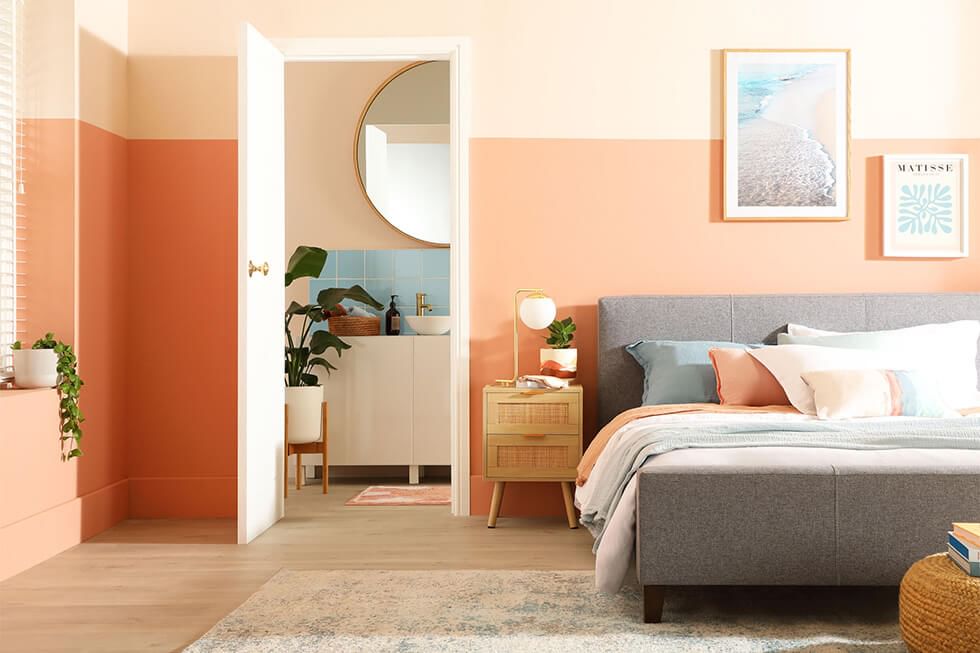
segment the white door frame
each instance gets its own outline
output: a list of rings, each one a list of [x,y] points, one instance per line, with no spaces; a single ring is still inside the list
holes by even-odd
[[[391,61],[444,60],[450,62],[451,106],[451,132],[450,139],[453,210],[450,241],[451,365],[450,373],[451,393],[450,404],[451,426],[452,511],[454,515],[466,516],[470,514],[469,335],[469,150],[470,128],[470,45],[467,37],[399,37],[395,38],[307,38],[269,39],[283,52],[286,62]]]

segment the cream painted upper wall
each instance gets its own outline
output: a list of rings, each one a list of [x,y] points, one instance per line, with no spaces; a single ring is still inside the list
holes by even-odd
[[[79,26],[92,34],[113,48],[125,54],[128,50],[128,31],[129,23],[128,0],[77,0],[76,8]]]
[[[18,113],[24,118],[57,119],[74,119],[78,116],[77,99],[77,37],[75,7],[74,0],[30,0],[23,5],[21,21],[23,32],[23,60],[18,67],[21,76],[18,103]]]
[[[425,247],[419,243],[399,233],[378,217],[358,186],[353,159],[353,147],[358,120],[365,104],[377,87],[396,71],[404,66],[405,62],[338,62],[296,63],[286,65],[286,234],[287,256],[300,244],[319,246],[329,249],[392,249]]]
[[[980,2],[973,0],[634,0],[600,3],[587,0],[418,0],[408,3],[373,0],[350,2],[239,0],[129,0],[129,51],[136,55],[234,55],[241,21],[249,21],[269,37],[470,36],[473,60],[473,136],[484,137],[626,138],[693,139],[720,137],[720,50],[724,48],[852,48],[852,135],[857,138],[980,138],[980,37]]]
[[[79,119],[123,137],[128,135],[128,96],[127,73],[128,23],[128,0],[77,0],[76,6],[78,35]]]

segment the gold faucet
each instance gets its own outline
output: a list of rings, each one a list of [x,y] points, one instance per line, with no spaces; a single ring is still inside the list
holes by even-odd
[[[418,292],[416,295],[416,316],[424,316],[424,311],[427,310],[431,311],[433,307],[429,304],[425,303],[426,293]]]

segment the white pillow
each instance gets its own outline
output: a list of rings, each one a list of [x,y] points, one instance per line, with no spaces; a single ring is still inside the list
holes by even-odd
[[[782,345],[749,350],[748,353],[769,370],[783,388],[792,405],[803,414],[816,415],[816,409],[812,390],[804,380],[802,375],[807,372],[831,370],[878,369],[908,369],[907,356],[901,353],[804,345]]]
[[[977,389],[978,379],[976,363],[980,321],[965,320],[941,324],[930,324],[894,330],[839,333],[814,329],[800,325],[789,324],[788,335],[779,335],[780,343],[848,348],[908,353],[910,365],[932,376],[938,385],[945,403],[956,410],[980,405],[980,394]]]

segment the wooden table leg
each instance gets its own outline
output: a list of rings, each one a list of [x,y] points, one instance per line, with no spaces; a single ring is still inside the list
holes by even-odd
[[[505,484],[503,481],[496,481],[494,485],[488,521],[488,528],[495,528],[502,500]]]
[[[327,495],[329,482],[328,477],[328,437],[329,433],[328,420],[328,405],[325,400],[321,405],[321,442],[322,464],[322,493]]]
[[[560,482],[562,491],[568,524],[570,529],[575,529],[578,527],[578,523],[575,511],[571,482]]]
[[[302,454],[298,452],[296,454],[296,490],[299,491],[302,486],[302,477],[303,473],[302,460]]]

